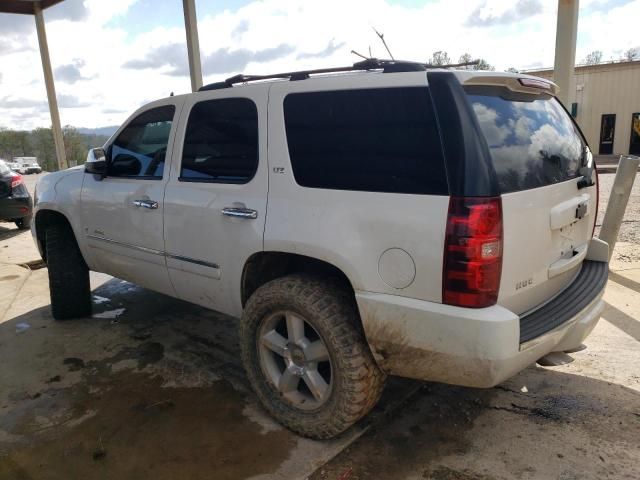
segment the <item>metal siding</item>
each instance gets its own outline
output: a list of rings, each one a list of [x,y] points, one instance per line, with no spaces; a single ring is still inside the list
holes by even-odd
[[[628,154],[631,131],[631,117],[633,113],[640,112],[640,62],[635,62],[605,64],[577,67],[575,73],[575,85],[584,85],[583,92],[573,91],[570,102],[578,101],[578,113],[577,120],[593,151],[597,153],[599,148],[601,115],[606,114],[616,114],[616,124],[613,154]],[[553,75],[553,70],[546,70],[535,72],[525,72],[543,78],[551,79]]]

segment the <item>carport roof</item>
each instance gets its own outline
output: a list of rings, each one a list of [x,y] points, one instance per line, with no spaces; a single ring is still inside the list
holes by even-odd
[[[63,1],[65,0],[42,0],[38,1],[30,0],[0,0],[0,13],[32,14],[34,14],[34,6],[39,3],[42,10],[43,10]]]

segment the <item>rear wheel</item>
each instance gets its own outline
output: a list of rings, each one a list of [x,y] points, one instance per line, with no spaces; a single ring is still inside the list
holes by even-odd
[[[61,225],[53,225],[46,229],[46,255],[48,271],[52,314],[55,319],[59,320],[86,316],[90,315],[92,309],[89,276],[89,270],[81,254],[73,233],[69,227]]]
[[[25,217],[18,219],[16,219],[14,223],[15,223],[18,228],[22,230],[26,230],[30,228],[31,222],[31,216],[27,217]]]
[[[353,298],[338,286],[310,276],[293,275],[271,281],[257,290],[248,301],[241,321],[240,336],[243,363],[252,386],[264,406],[276,420],[297,433],[311,438],[324,439],[338,435],[368,413],[378,400],[384,385],[385,376],[377,367],[362,333],[357,325],[357,310]]]

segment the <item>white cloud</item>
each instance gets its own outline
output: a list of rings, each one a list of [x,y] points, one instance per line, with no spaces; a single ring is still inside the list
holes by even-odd
[[[205,82],[217,81],[237,73],[264,73],[350,64],[357,60],[349,51],[353,49],[366,54],[371,46],[373,56],[386,57],[386,52],[371,28],[375,27],[384,33],[393,54],[397,58],[426,61],[435,50],[446,50],[454,61],[464,52],[483,58],[499,69],[553,65],[557,2],[548,0],[434,0],[419,8],[392,4],[393,0],[297,0],[260,0],[237,9],[199,17],[199,33]],[[52,65],[60,77],[56,85],[63,123],[89,127],[122,123],[128,114],[145,102],[174,93],[186,93],[190,87],[186,66],[185,34],[183,28],[160,25],[150,31],[138,32],[138,25],[127,24],[126,12],[137,0],[68,0],[69,6],[58,5],[45,12]],[[50,124],[48,110],[41,105],[46,98],[33,20],[0,14],[0,56],[2,68],[2,94],[0,98],[0,125],[12,128],[31,128]],[[578,59],[595,49],[603,50],[605,59],[638,43],[634,25],[640,17],[640,0],[605,9],[605,0],[583,0],[580,21]],[[15,102],[21,99],[25,101],[20,109]]]

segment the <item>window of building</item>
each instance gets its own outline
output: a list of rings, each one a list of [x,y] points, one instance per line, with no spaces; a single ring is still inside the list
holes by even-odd
[[[296,182],[301,186],[317,188],[419,194],[447,195],[448,190],[441,146],[427,87],[396,88],[349,90],[288,94],[284,101],[285,123],[289,153]]]
[[[180,181],[231,183],[248,183],[253,177],[258,167],[258,117],[256,105],[250,100],[245,98],[230,98],[199,102],[192,109],[188,120],[183,152]]]
[[[119,135],[110,147],[110,160],[108,168],[108,175],[112,177],[136,177],[142,179],[162,179],[167,146],[175,110],[174,106],[170,105],[152,109],[141,114],[131,121]]]

